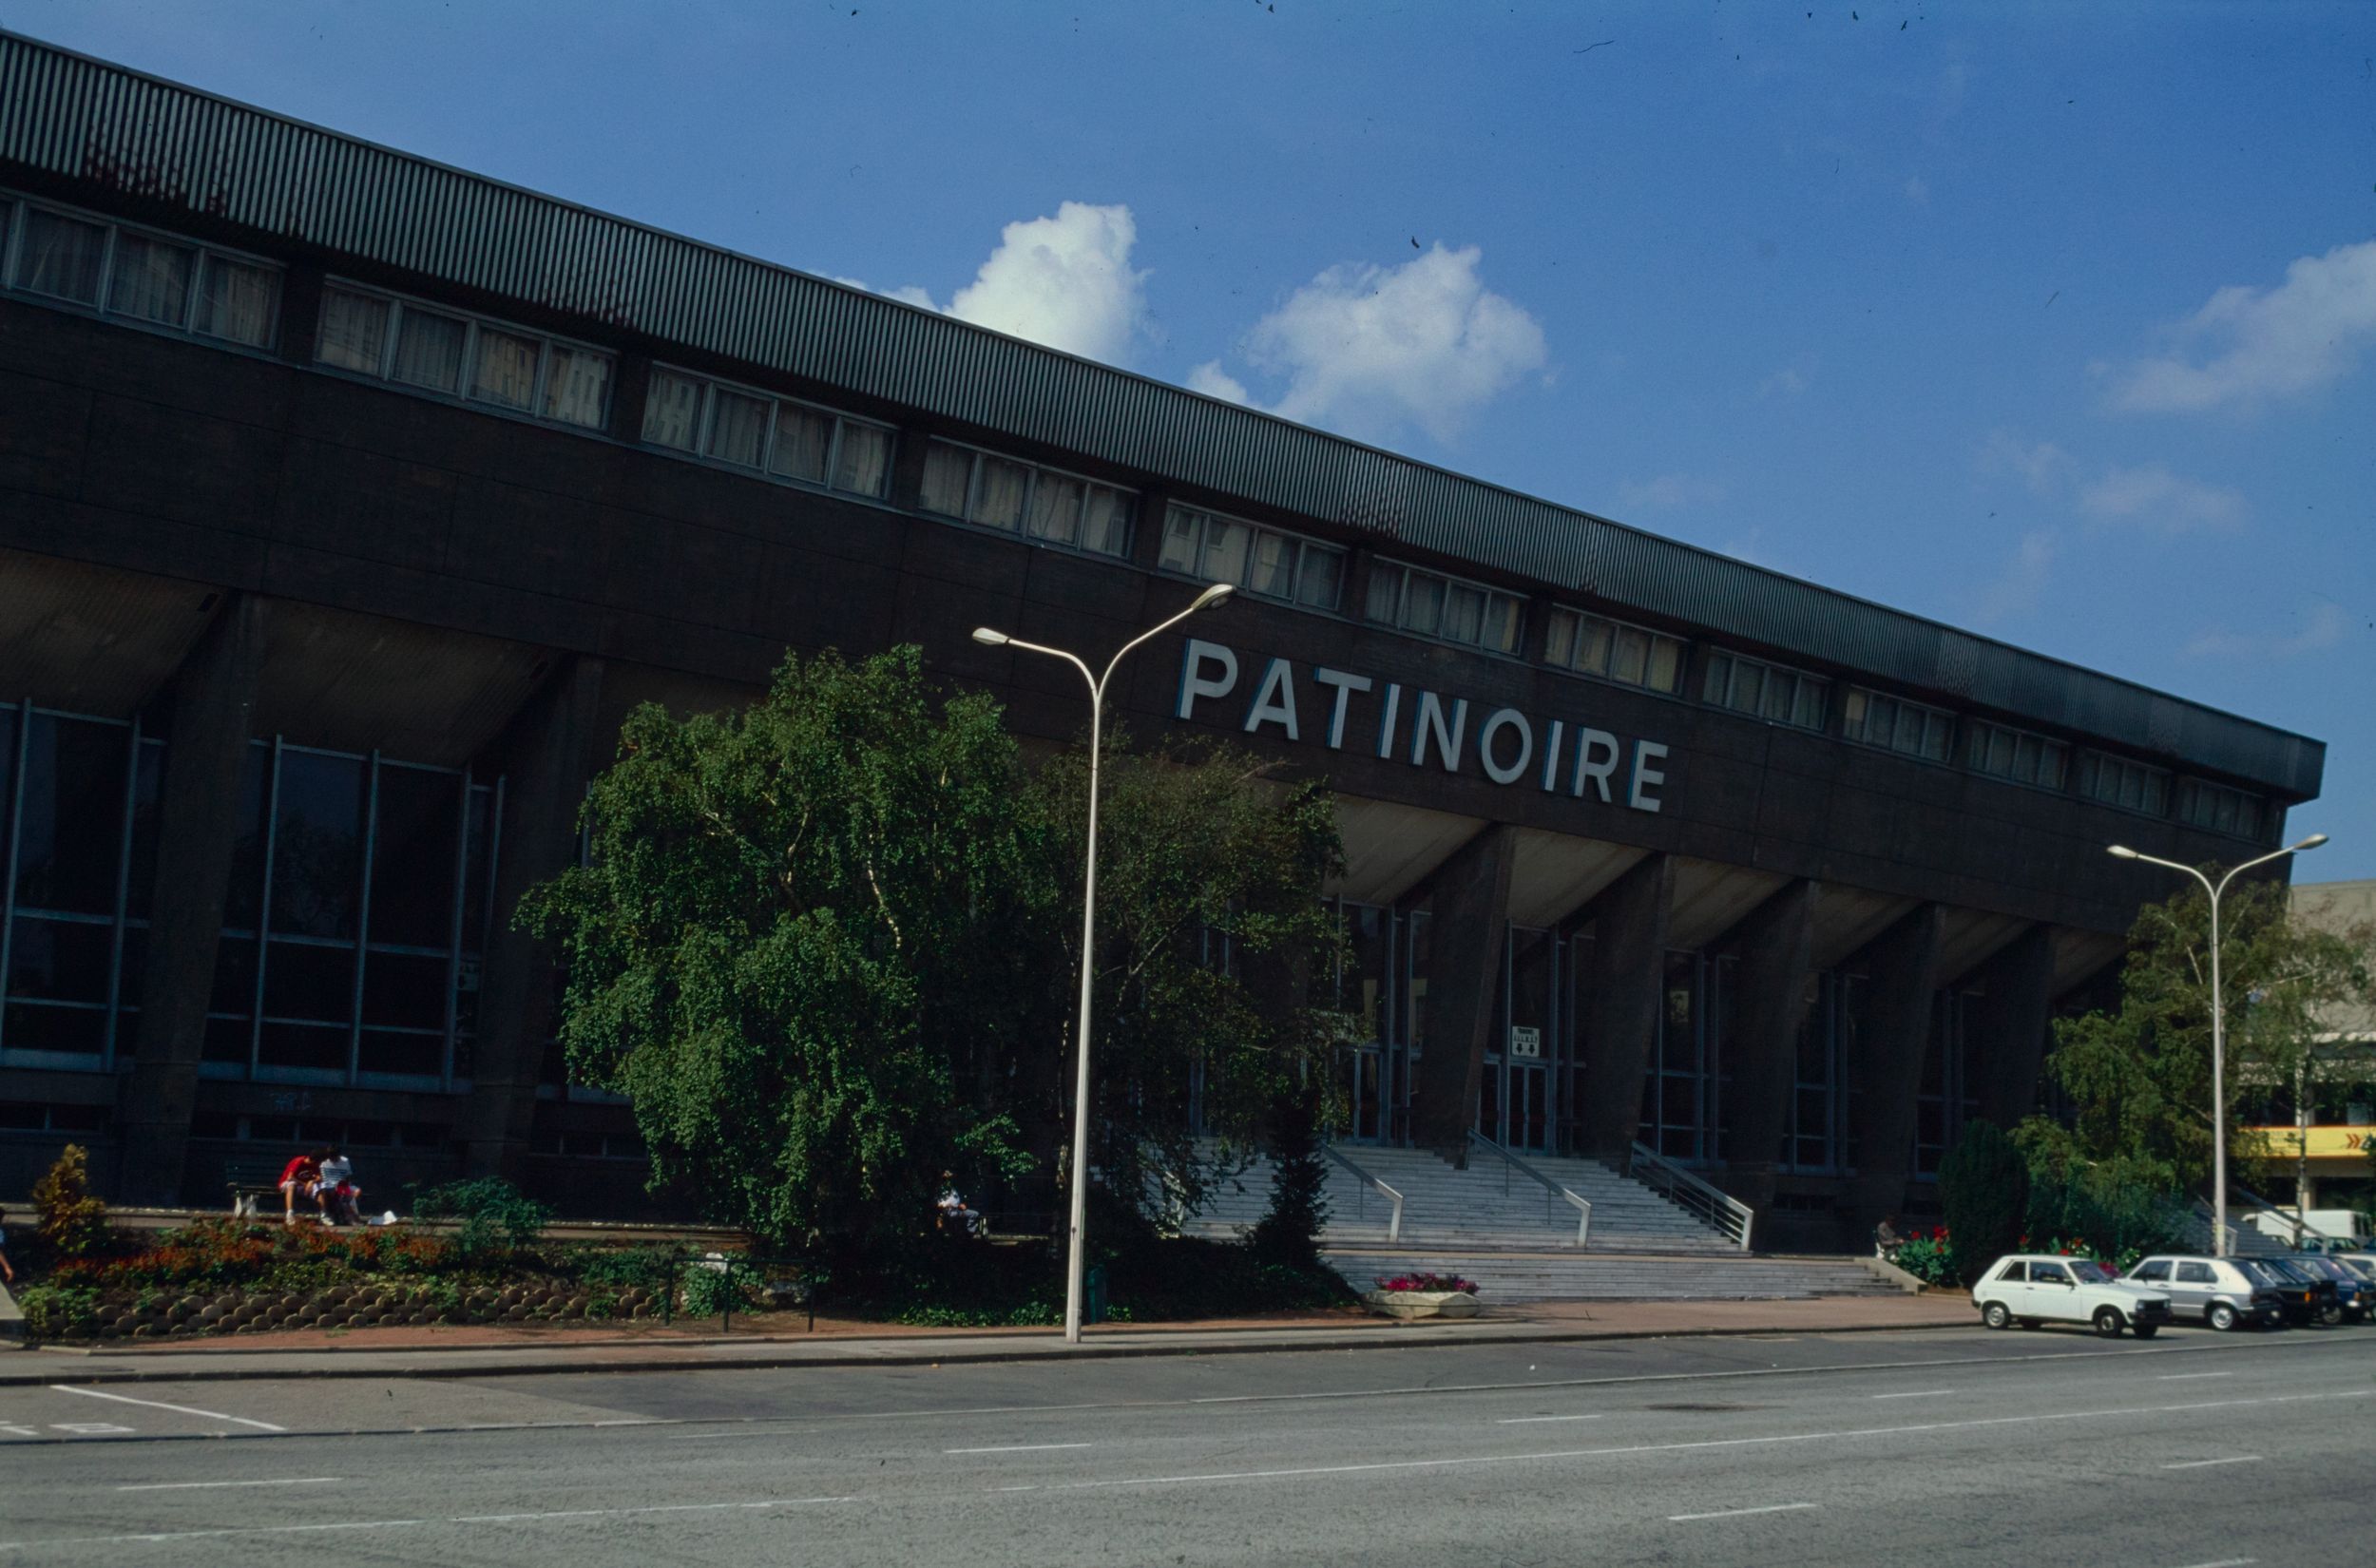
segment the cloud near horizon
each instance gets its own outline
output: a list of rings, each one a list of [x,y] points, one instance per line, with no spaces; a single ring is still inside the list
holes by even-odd
[[[2137,522],[2166,534],[2229,530],[2241,524],[2250,509],[2240,490],[2176,476],[2159,464],[2134,468],[2108,467],[2102,477],[2081,488],[2078,504],[2085,514],[2102,521]]]
[[[2217,626],[2199,632],[2184,645],[2183,654],[2190,658],[2215,658],[2259,661],[2290,659],[2332,648],[2342,641],[2350,621],[2341,606],[2329,601],[2320,601],[2309,607],[2306,623],[2298,633],[2253,636],[2235,633]]]
[[[999,244],[980,267],[973,281],[958,291],[943,308],[920,286],[882,290],[852,277],[840,281],[1063,351],[1117,365],[1126,364],[1147,323],[1144,282],[1148,274],[1129,266],[1136,240],[1135,218],[1127,204],[1098,205],[1065,201],[1055,214],[1006,224]]]
[[[2219,288],[2198,311],[2173,329],[2174,352],[2139,361],[2123,372],[2110,400],[2113,408],[2128,411],[2201,411],[2230,405],[2249,406],[2311,392],[2340,379],[2354,370],[2364,350],[2376,341],[2376,239],[2294,259],[2281,283],[2266,289],[2241,285]]]
[[[1193,390],[1353,435],[1380,440],[1412,425],[1442,441],[1455,437],[1474,411],[1546,364],[1543,329],[1526,310],[1484,287],[1477,246],[1448,251],[1441,244],[1396,267],[1350,262],[1325,270],[1254,325],[1240,348],[1250,369],[1284,386],[1267,406],[1217,359],[1194,367],[1186,382]]]

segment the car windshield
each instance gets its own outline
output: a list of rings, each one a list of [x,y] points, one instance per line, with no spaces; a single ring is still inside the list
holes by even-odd
[[[2273,1285],[2287,1283],[2279,1272],[2262,1260],[2251,1259],[2239,1259],[2236,1264],[2249,1277],[2258,1283]]]
[[[2080,1283],[2111,1283],[2118,1276],[2102,1265],[2094,1261],[2082,1259],[2072,1259],[2070,1263],[2071,1270]]]

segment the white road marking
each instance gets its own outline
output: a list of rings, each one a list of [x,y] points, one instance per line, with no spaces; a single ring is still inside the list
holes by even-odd
[[[1504,1418],[1496,1424],[1509,1425],[1573,1422],[1604,1419],[1604,1413],[1594,1414],[1546,1415],[1519,1418]]]
[[[1886,1393],[1868,1396],[1875,1400],[1891,1400],[1923,1397],[1937,1397],[1955,1393],[1955,1389],[1937,1389]]]
[[[2044,1424],[2376,1397],[2376,1388],[2203,1402],[2173,1405],[2060,1411],[1869,1428],[1858,1428],[1501,1455],[1465,1455],[1428,1459],[1258,1470],[1083,1481],[993,1488],[997,1491],[1057,1491],[1213,1482],[1428,1469],[1447,1469],[1497,1464],[1775,1445]]]
[[[37,1428],[20,1425],[0,1424],[0,1432],[18,1437],[30,1438],[38,1436]]]
[[[1713,1512],[1683,1514],[1668,1516],[1669,1521],[1677,1522],[1733,1518],[1792,1511],[1813,1510],[1820,1506],[1811,1502],[1797,1502]]]
[[[143,1400],[95,1389],[61,1385],[51,1385],[52,1390],[167,1410],[207,1419],[233,1423],[270,1432],[284,1432],[286,1428],[273,1424],[242,1417],[150,1400]]]
[[[2185,1568],[2248,1568],[2259,1560],[2252,1558],[2228,1558],[2215,1561],[2188,1565]]]
[[[720,1503],[661,1505],[475,1516],[452,1516],[440,1519],[395,1519],[56,1538],[33,1541],[0,1541],[0,1553],[68,1546],[284,1534],[392,1529],[459,1523],[529,1522],[596,1517],[624,1517],[653,1514],[768,1509],[853,1501],[853,1496],[834,1496]]]
[[[2156,1380],[2166,1381],[2194,1380],[2230,1377],[2236,1375],[2232,1371],[2212,1371],[2204,1372],[2161,1375]]]
[[[2165,1469],[2176,1470],[2261,1462],[2263,1456],[2253,1455],[2242,1455],[2189,1462],[2167,1463],[2161,1466]]]
[[[276,1487],[333,1483],[343,1478],[320,1477],[316,1478],[298,1478],[120,1484],[113,1489],[125,1491],[141,1491],[245,1487]]]
[[[993,1446],[951,1448],[943,1450],[944,1455],[973,1455],[1089,1448],[1093,1444],[1082,1442]]]
[[[110,1423],[60,1423],[51,1425],[54,1429],[67,1432],[81,1437],[125,1435],[133,1434],[134,1428]]]

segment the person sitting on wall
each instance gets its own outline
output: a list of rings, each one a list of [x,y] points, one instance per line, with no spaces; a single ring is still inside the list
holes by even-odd
[[[1874,1230],[1875,1256],[1886,1260],[1889,1259],[1896,1249],[1907,1238],[1897,1229],[1896,1216],[1888,1216],[1881,1220]]]
[[[315,1199],[319,1169],[319,1152],[304,1152],[293,1157],[284,1168],[278,1184],[284,1198],[284,1223],[294,1227],[296,1205],[300,1198]]]
[[[359,1191],[352,1182],[353,1167],[337,1146],[332,1145],[321,1151],[316,1186],[316,1198],[325,1224],[361,1224],[358,1202]]]
[[[941,1175],[944,1189],[937,1202],[938,1216],[937,1225],[944,1228],[953,1225],[964,1234],[979,1235],[983,1229],[983,1217],[980,1213],[967,1206],[962,1195],[953,1186],[953,1173],[945,1170]]]

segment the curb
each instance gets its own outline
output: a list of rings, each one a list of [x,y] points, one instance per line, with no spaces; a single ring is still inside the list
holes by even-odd
[[[342,1379],[414,1380],[565,1375],[890,1367],[1317,1351],[1378,1348],[1460,1348],[1485,1346],[1633,1340],[1749,1337],[1785,1333],[1828,1334],[1922,1331],[1973,1328],[1971,1323],[1925,1322],[1842,1326],[1741,1326],[1708,1329],[1546,1329],[1486,1334],[1409,1336],[1389,1329],[1292,1342],[1100,1345],[1092,1341],[1071,1349],[983,1348],[865,1355],[819,1355],[814,1352],[698,1359],[677,1357],[499,1367],[440,1366],[419,1367],[349,1367],[161,1368],[105,1367],[76,1375],[61,1366],[53,1372],[19,1372],[14,1358],[0,1374],[0,1387],[42,1386],[64,1380],[78,1384],[231,1382]]]

